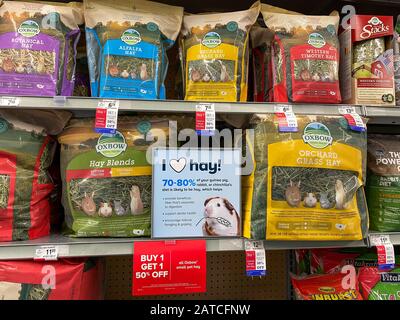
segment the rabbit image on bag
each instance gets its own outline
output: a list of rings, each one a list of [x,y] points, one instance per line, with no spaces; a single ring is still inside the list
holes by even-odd
[[[93,199],[94,195],[94,192],[91,192],[93,193],[89,196],[85,191],[84,196],[84,197],[81,201],[80,208],[89,216],[94,216],[96,213],[96,205]]]
[[[130,193],[131,199],[130,206],[131,214],[134,215],[138,215],[143,213],[144,208],[143,203],[142,201],[139,187],[135,185],[134,184],[131,188]]]
[[[335,195],[336,205],[336,209],[342,210],[343,209],[348,209],[351,199],[347,201],[347,197],[343,182],[340,180],[336,180],[335,187]]]
[[[227,199],[220,197],[213,197],[205,200],[204,207],[205,207],[204,211],[205,219],[202,229],[203,229],[203,235],[208,236],[239,236],[241,233],[241,228],[240,219],[239,215],[234,207]]]
[[[122,216],[126,214],[127,212],[123,206],[122,207],[121,200],[114,200],[114,210],[117,216]]]
[[[100,206],[98,211],[98,215],[102,217],[111,217],[112,215],[112,209],[111,205],[107,202],[100,202]]]
[[[290,185],[286,188],[285,193],[285,198],[288,204],[292,207],[297,207],[300,205],[301,201],[301,195],[300,186],[301,182],[300,181],[296,184],[295,184],[291,181],[290,180]]]
[[[333,207],[334,205],[334,201],[331,202],[329,199],[328,194],[327,192],[321,192],[320,195],[320,200],[319,198],[320,203],[320,207],[324,209],[329,209]]]

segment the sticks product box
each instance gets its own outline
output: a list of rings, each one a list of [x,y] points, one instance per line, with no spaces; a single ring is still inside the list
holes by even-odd
[[[392,43],[393,31],[393,20],[392,16],[382,16],[356,15],[351,18],[350,23],[351,27],[344,29],[339,36],[341,49],[341,63],[340,68],[341,90],[343,102],[366,105],[393,106],[395,101],[393,53]]]

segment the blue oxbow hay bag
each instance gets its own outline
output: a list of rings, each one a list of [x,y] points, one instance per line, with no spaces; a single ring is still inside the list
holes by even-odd
[[[363,188],[365,177],[367,140],[365,132],[358,132],[350,130],[343,116],[297,116],[298,132],[278,132],[278,124],[274,115],[255,115],[251,121],[254,131],[254,171],[250,178],[254,183],[248,185],[247,201],[243,209],[245,215],[244,236],[254,238],[272,240],[361,240],[364,236],[368,226],[366,201]]]
[[[86,31],[88,61],[92,96],[116,98],[165,99],[165,88],[163,83],[166,75],[168,62],[166,54],[166,50],[172,46],[179,32],[183,15],[183,8],[142,0],[119,0],[110,2],[105,0],[94,1],[88,0],[84,2],[85,9]]]

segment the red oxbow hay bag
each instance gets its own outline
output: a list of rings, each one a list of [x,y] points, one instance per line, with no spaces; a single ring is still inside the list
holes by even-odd
[[[272,13],[266,9],[261,9],[266,26],[275,33],[272,45],[273,101],[280,102],[340,103],[341,99],[338,74],[339,70],[339,43],[337,35],[339,16],[315,16],[295,15],[280,13]]]

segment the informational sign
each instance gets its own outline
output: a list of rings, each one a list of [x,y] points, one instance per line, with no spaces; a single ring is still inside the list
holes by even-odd
[[[390,239],[389,235],[381,235],[371,234],[369,236],[371,245],[376,246],[377,250],[378,260],[378,268],[381,270],[389,270],[394,268],[395,264],[395,260],[394,247]]]
[[[343,116],[346,120],[351,130],[355,131],[359,131],[361,132],[366,131],[366,126],[359,114],[358,115],[353,106],[340,106],[339,109],[339,113],[343,115]]]
[[[278,106],[274,106],[274,108],[275,114],[278,120],[278,126],[279,132],[297,132],[298,130],[298,125],[296,116],[293,111],[291,106],[286,106],[276,105]]]
[[[99,133],[106,134],[114,134],[116,133],[118,117],[119,100],[101,100],[98,104],[96,111],[95,126],[95,131]]]
[[[216,118],[215,111],[215,107],[213,103],[202,103],[196,105],[196,113],[195,120],[196,130],[197,134],[202,135],[206,135],[210,136],[214,135]]]
[[[266,258],[264,246],[263,241],[249,240],[245,240],[246,265],[246,272],[247,276],[266,276]]]
[[[206,240],[171,240],[169,241],[139,241],[134,243],[133,268],[133,283],[132,292],[133,296],[157,295],[168,294],[182,294],[200,292],[206,292]]]
[[[181,149],[172,148],[168,149],[155,149],[153,156],[153,194],[152,217],[152,236],[158,238],[193,237],[202,237],[206,236],[215,237],[232,237],[241,235],[240,184],[240,166],[241,156],[240,149]]]

